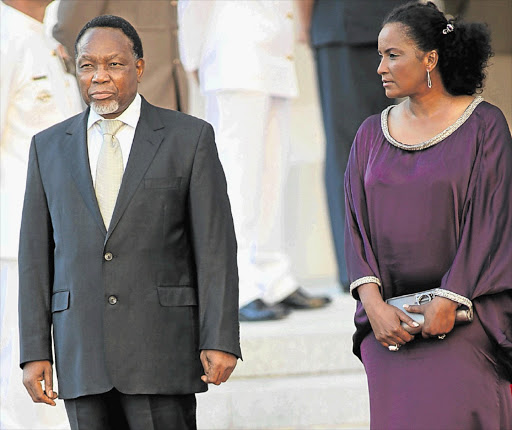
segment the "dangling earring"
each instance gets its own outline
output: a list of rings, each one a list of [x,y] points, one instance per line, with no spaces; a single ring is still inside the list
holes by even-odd
[[[429,70],[427,70],[427,85],[429,89],[432,88],[432,83],[430,75]]]

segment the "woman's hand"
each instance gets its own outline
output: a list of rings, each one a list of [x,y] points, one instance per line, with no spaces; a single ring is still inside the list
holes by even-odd
[[[376,338],[385,348],[396,345],[401,346],[414,339],[414,336],[407,332],[401,325],[402,320],[414,330],[418,328],[419,324],[399,309],[384,302],[380,293],[378,285],[374,283],[368,283],[358,287],[357,291],[369,320]]]
[[[385,347],[396,345],[401,346],[413,340],[414,336],[406,331],[401,324],[402,321],[409,325],[414,330],[420,325],[399,309],[382,301],[373,304],[365,308],[366,313],[370,321],[376,339]]]
[[[420,313],[424,315],[425,321],[422,330],[422,336],[426,338],[445,335],[451,331],[454,327],[458,303],[443,297],[436,297],[431,301],[422,305],[409,305],[404,307],[409,313]]]

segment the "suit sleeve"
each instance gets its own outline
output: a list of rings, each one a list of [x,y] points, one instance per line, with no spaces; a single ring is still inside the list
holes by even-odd
[[[215,143],[213,129],[210,124],[205,124],[202,129],[197,146],[192,168],[189,201],[189,212],[197,275],[200,325],[199,349],[214,349],[231,353],[240,358],[238,307],[238,273],[236,260],[237,248],[225,177],[218,156]]]
[[[19,295],[18,308],[19,314],[20,366],[29,361],[44,360],[53,361],[51,338],[51,291],[53,280],[53,252],[54,248],[53,231],[45,194],[41,178],[35,142],[34,137],[31,146],[20,237],[19,258]]]
[[[84,25],[91,19],[102,14],[105,10],[106,0],[83,1],[83,0],[66,0],[60,2],[57,14],[57,22],[53,29],[53,34],[54,38],[64,45],[70,56],[74,57],[74,46],[77,35]]]

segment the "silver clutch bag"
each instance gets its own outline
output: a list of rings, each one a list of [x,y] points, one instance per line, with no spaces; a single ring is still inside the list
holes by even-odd
[[[405,313],[415,321],[420,324],[420,327],[414,329],[403,322],[401,323],[405,330],[413,334],[420,332],[423,324],[424,324],[424,314],[408,313],[403,307],[404,304],[413,305],[421,305],[430,302],[438,295],[435,289],[429,290],[406,295],[394,297],[386,300],[386,303],[396,307]],[[455,324],[470,323],[473,319],[473,309],[465,305],[460,305],[456,312]]]

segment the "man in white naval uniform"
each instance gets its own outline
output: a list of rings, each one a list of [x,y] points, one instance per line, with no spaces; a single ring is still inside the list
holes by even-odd
[[[0,3],[0,176],[0,333],[1,337],[0,360],[0,429],[68,428],[64,405],[59,402],[57,412],[33,403],[22,384],[22,371],[19,367],[18,326],[17,318],[18,284],[17,253],[30,143],[33,135],[81,111],[81,102],[75,78],[66,72],[58,50],[58,42],[46,35],[43,23],[45,8],[51,2],[46,0],[8,0]]]
[[[330,301],[327,297],[310,297],[298,285],[290,270],[290,262],[283,245],[283,192],[288,169],[290,102],[298,93],[293,55],[294,41],[293,2],[288,0],[246,1],[206,1],[180,0],[178,7],[181,58],[185,69],[198,77],[201,91],[205,97],[205,119],[212,124],[215,130],[219,156],[225,170],[237,238],[240,287],[240,321],[253,321],[282,318],[288,314],[290,309],[322,307]]]

